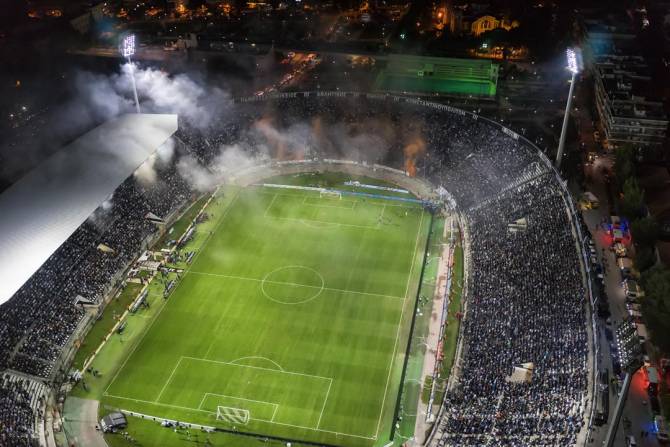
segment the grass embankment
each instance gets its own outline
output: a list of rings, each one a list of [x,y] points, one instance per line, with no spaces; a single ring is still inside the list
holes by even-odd
[[[417,407],[422,391],[420,385],[426,351],[425,339],[428,333],[431,317],[439,264],[438,260],[441,255],[442,236],[444,227],[444,218],[435,218],[433,222],[423,275],[418,295],[417,313],[407,361],[407,367],[401,392],[401,401],[399,411],[399,426],[395,433],[394,445],[400,445],[414,435]]]
[[[193,220],[197,215],[209,197],[209,194],[205,194],[192,204],[156,243],[155,246],[156,249],[163,248],[168,248],[167,243],[171,240],[177,240],[186,230]]]
[[[111,300],[105,308],[100,318],[95,322],[93,326],[87,334],[74,357],[72,367],[80,370],[88,358],[99,346],[125,311],[137,296],[144,285],[133,283],[128,283],[125,287],[121,294]],[[156,243],[154,247],[159,248],[163,248],[170,239],[175,239],[179,238],[197,215],[200,210],[209,197],[209,195],[203,195],[187,209],[173,225],[171,232],[166,232]],[[140,277],[145,278],[148,276],[148,272],[140,272]]]
[[[104,310],[100,318],[96,321],[80,346],[75,356],[72,367],[79,370],[83,367],[84,363],[93,353],[96,350],[124,312],[137,296],[144,285],[133,283],[128,283],[120,294],[111,300]]]
[[[443,358],[440,364],[439,373],[436,385],[436,391],[434,404],[436,409],[442,402],[448,381],[455,358],[460,321],[456,316],[461,310],[462,284],[463,274],[463,250],[459,243],[456,247],[454,254],[453,278],[447,317],[447,326],[444,334],[443,345]],[[424,387],[422,391],[422,400],[425,404],[428,402],[433,381],[433,377],[427,376],[424,381]]]

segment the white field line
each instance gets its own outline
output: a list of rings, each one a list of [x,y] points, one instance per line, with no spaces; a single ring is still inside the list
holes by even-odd
[[[342,436],[355,438],[360,439],[373,440],[377,437],[368,437],[360,435],[356,435],[345,433],[327,430],[310,427],[302,426],[291,424],[273,421],[263,421],[270,423],[278,425],[291,427],[294,428],[308,430],[336,435],[337,436]]]
[[[280,371],[284,371],[284,368],[283,368],[276,362],[266,357],[260,356],[245,356],[247,357],[242,357],[232,361],[229,363],[238,364],[236,363],[242,360],[253,359],[260,359],[265,360],[273,364],[278,367]]]
[[[306,200],[311,199],[316,201],[323,200],[323,198],[316,199],[316,197],[312,197],[305,195],[303,198],[302,204],[309,206],[325,208],[334,208],[348,210],[353,210],[357,202],[353,200],[344,199],[339,200],[339,203],[343,203],[352,204],[348,207],[333,205],[329,205],[318,203],[310,203]]]
[[[114,395],[104,393],[104,396],[113,398],[118,399],[154,405],[171,408],[175,408],[183,410],[191,411],[195,411],[210,414],[217,414],[214,412],[194,408],[163,403],[132,398]]]
[[[419,203],[415,203],[412,205],[408,205],[400,203],[390,203],[393,202],[389,199],[379,198],[374,198],[366,197],[366,198],[354,196],[348,197],[347,196],[347,200],[355,201],[356,204],[363,202],[365,199],[366,205],[374,206],[382,206],[385,204],[390,207],[405,208],[419,210],[421,210],[421,206]],[[298,194],[285,194],[268,191],[257,190],[256,192],[260,194],[271,195],[275,195],[283,197],[290,197],[298,199],[302,196]],[[387,201],[389,203],[379,203],[383,201]],[[302,191],[304,194],[310,191]],[[306,197],[310,197],[309,195]]]
[[[116,372],[106,388],[104,392],[106,394],[108,390],[116,380],[120,372],[124,369],[127,362],[132,356],[137,348],[142,342],[147,333],[150,331],[154,323],[158,320],[161,313],[173,300],[168,300],[168,302],[164,303],[157,313],[146,328],[144,332],[125,359],[120,367]],[[217,230],[223,220],[239,196],[239,191],[237,193],[224,212],[219,218],[219,220],[216,224],[212,232],[213,233]],[[204,250],[198,250],[195,255],[190,265],[186,269],[181,281],[178,282],[172,294],[178,289],[183,282],[184,278],[194,264],[199,255]],[[207,240],[212,236],[207,236]]]
[[[266,208],[264,213],[264,217],[267,218],[267,216],[268,212],[274,203],[278,195],[279,194],[274,194],[274,195],[271,201]]]
[[[398,325],[395,344],[380,413],[377,429],[377,434],[371,437],[327,430],[273,421],[277,410],[276,408],[271,421],[251,418],[253,420],[284,426],[313,431],[360,439],[373,440],[377,439],[381,418],[383,414],[384,406],[394,359],[397,346],[407,292],[411,279],[411,275],[414,265],[414,260],[416,253],[416,248],[421,229],[424,216],[424,212],[422,211],[421,218],[413,255],[411,269],[407,285],[405,297],[398,297],[394,296],[327,288],[324,290],[331,290],[350,293],[377,296],[400,299],[403,299],[403,307],[401,311],[401,317]],[[158,318],[165,306],[170,303],[166,303],[159,311],[141,337],[134,346],[132,350],[116,373],[103,394],[108,397],[166,407],[200,412],[210,414],[216,414],[213,412],[187,407],[160,403],[108,394],[107,391],[115,381],[119,374],[151,328],[153,324]],[[192,357],[182,356],[181,358],[191,359],[201,361],[225,364],[241,367],[246,367],[250,368],[311,377],[327,380],[332,384],[332,378],[299,373],[280,371],[259,367],[255,367]],[[262,281],[261,279],[238,277],[190,271],[190,266],[184,271],[184,276],[188,273],[202,274],[234,278],[243,280]],[[216,224],[213,230],[215,232],[224,220],[226,215],[240,194],[238,192]],[[382,204],[386,206],[413,209],[417,209],[417,207],[397,204]],[[287,194],[274,194],[290,197],[295,197],[295,196]],[[326,396],[326,400],[329,397],[330,386]],[[372,202],[368,205],[383,205]],[[196,254],[196,258],[202,251],[199,250]],[[183,281],[183,276],[181,281],[179,282],[178,287]],[[293,284],[297,286],[305,286],[298,284]],[[191,266],[196,263],[192,261]],[[354,203],[358,204],[358,200]],[[201,246],[205,246],[204,242]],[[267,192],[261,192],[267,194]]]
[[[329,383],[317,424],[314,430],[325,431],[319,429],[321,421],[329,396],[333,380],[332,378],[310,374],[279,370],[247,365],[240,365],[235,363],[185,356],[181,356],[170,377],[164,386],[158,398],[153,402],[127,398],[136,401],[164,405],[159,402],[160,397],[172,378],[172,376],[179,366],[183,359],[213,363],[260,370],[312,378],[329,381]],[[242,398],[214,393],[205,393],[197,409],[192,410],[205,411],[201,410],[202,406],[208,395],[212,395],[253,402],[269,404],[275,406],[271,420],[257,419],[252,418],[250,419],[280,424],[273,421],[278,409],[278,404],[266,401],[257,400]],[[181,407],[188,410],[191,407]],[[119,396],[110,396],[120,398]],[[291,424],[282,424],[286,426]],[[309,428],[307,427],[299,427],[302,428]]]
[[[382,402],[377,427],[374,438],[376,439],[379,434],[380,425],[384,410],[384,407],[391,375],[395,358],[397,347],[399,340],[403,317],[410,285],[414,268],[415,261],[418,243],[422,228],[423,219],[425,213],[422,211],[420,222],[415,241],[411,264],[407,282],[405,295],[397,328],[393,352],[390,363]]]
[[[384,213],[386,208],[386,204],[384,204],[382,209],[381,212],[377,218],[377,222],[376,227],[378,230],[381,226],[381,225],[383,222]]]
[[[362,225],[342,223],[323,220],[315,219],[284,217],[274,217],[277,219],[306,223],[311,222],[324,224],[328,224],[334,226],[339,226],[364,229],[377,230],[379,229],[377,224],[373,226],[369,225]]]
[[[237,400],[258,403],[270,405],[274,407],[273,414],[276,413],[279,404],[271,402],[266,401],[249,399],[231,396],[222,394],[212,393],[207,392],[204,396],[200,403],[198,409],[201,409],[204,402],[208,396],[215,396]]]
[[[205,393],[203,396],[203,397],[199,404],[198,409],[202,409],[202,406],[207,397],[209,393]]]
[[[328,399],[332,384],[332,380],[331,378],[328,388],[323,404],[322,409],[320,413],[316,428],[318,429],[321,423],[321,421]]]
[[[353,203],[355,202],[347,202],[345,203],[350,203],[353,205],[351,206],[347,207],[332,205],[317,204],[309,203],[304,203],[305,206],[308,206],[318,208],[331,208],[351,211],[354,208]]]
[[[241,365],[234,363],[215,360],[203,358],[192,357],[188,356],[182,356],[181,358],[189,360],[211,363],[234,366],[236,367],[263,370],[281,374],[294,375],[298,376],[314,378],[322,380],[328,380],[332,382],[332,378],[328,377],[321,376],[303,373],[294,372],[288,371],[282,371],[274,369],[248,365]]]
[[[380,297],[404,300],[404,297],[398,296],[381,294],[375,293],[332,288],[309,285],[305,285],[296,283],[278,281],[266,280],[255,278],[251,278],[232,275],[194,271],[189,271],[190,274],[211,276],[224,278],[250,281],[273,284],[319,289],[338,292]]]
[[[182,357],[180,357],[176,364],[167,380],[162,388],[155,401],[156,402],[160,401],[161,396],[172,379],[182,360]]]
[[[351,434],[319,429],[315,429],[311,427],[300,426],[286,423],[276,422],[261,419],[249,418],[252,420],[290,427],[332,434],[339,436],[361,439],[372,440],[375,438]],[[158,404],[147,401],[144,401],[136,399],[132,399],[119,396],[108,395],[109,397],[137,402],[176,408],[194,411],[198,411],[209,414],[214,415],[214,413],[203,410],[199,410],[187,407],[182,407],[163,404]],[[139,412],[122,409],[120,410],[129,413],[141,414]],[[198,426],[199,424],[179,420],[181,423],[194,425]],[[157,419],[166,420],[166,419],[160,417],[156,417]],[[155,416],[144,415],[152,418]]]

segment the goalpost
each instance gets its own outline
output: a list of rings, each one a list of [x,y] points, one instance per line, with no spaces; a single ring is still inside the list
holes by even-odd
[[[250,418],[250,413],[248,410],[240,408],[221,406],[217,406],[216,419],[234,424],[238,424],[245,425],[249,422]]]
[[[342,193],[339,191],[329,190],[324,189],[320,190],[320,198],[331,198],[342,199]]]

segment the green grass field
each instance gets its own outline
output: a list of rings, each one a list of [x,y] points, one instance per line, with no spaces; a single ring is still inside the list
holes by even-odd
[[[321,197],[315,192],[256,187],[236,190],[224,212],[213,214],[216,225],[176,289],[110,379],[102,400],[105,405],[170,419],[271,436],[347,446],[385,445],[389,437],[431,216],[418,205],[374,199]]]

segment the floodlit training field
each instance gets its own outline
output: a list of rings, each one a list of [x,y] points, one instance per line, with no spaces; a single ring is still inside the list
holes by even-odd
[[[217,224],[163,309],[113,377],[105,393],[103,404],[150,415],[257,434],[347,446],[386,445],[390,431],[431,218],[418,204],[350,196],[322,196],[318,192],[254,186],[226,192],[230,205],[213,217]]]

